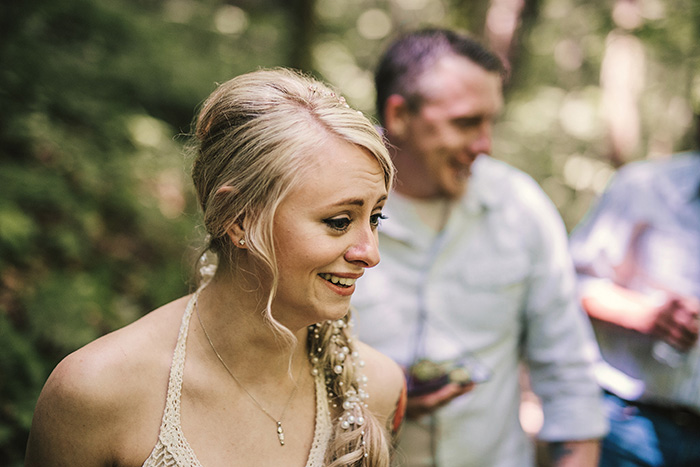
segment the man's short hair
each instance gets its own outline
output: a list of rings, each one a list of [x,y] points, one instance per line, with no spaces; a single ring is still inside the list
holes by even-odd
[[[375,83],[377,95],[376,104],[378,118],[384,123],[384,106],[389,96],[396,94],[403,96],[411,109],[419,109],[421,97],[418,87],[419,78],[441,58],[447,55],[463,56],[488,71],[505,75],[505,69],[501,59],[476,40],[466,35],[451,30],[438,28],[429,28],[405,34],[394,41],[384,53],[375,72]]]

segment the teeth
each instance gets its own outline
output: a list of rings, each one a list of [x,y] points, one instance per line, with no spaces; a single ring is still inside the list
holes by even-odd
[[[350,287],[355,283],[356,279],[339,277],[328,273],[324,273],[319,275],[324,279],[334,284],[339,285],[345,287]]]

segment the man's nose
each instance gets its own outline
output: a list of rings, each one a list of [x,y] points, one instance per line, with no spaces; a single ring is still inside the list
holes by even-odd
[[[481,154],[490,154],[492,149],[492,122],[483,122],[476,128],[476,132],[469,148],[474,155]]]

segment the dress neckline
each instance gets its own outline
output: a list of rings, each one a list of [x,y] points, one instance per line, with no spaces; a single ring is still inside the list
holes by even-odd
[[[142,467],[159,467],[163,466],[184,467],[203,467],[187,440],[181,427],[180,412],[183,377],[186,354],[186,347],[189,325],[199,294],[204,287],[200,287],[190,298],[183,314],[176,345],[173,354],[168,384],[165,408],[161,422],[158,439],[151,453],[144,463]],[[328,403],[325,378],[322,371],[314,376],[315,388],[316,410],[314,436],[309,454],[307,458],[306,467],[323,467],[326,449],[330,441],[332,430],[332,425]]]

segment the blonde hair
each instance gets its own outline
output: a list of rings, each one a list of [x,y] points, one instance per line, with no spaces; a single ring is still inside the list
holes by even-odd
[[[383,427],[367,408],[366,376],[361,373],[361,369],[364,364],[355,348],[351,330],[352,324],[350,311],[343,319],[316,324],[309,327],[308,342],[312,364],[319,371],[324,371],[329,398],[334,407],[341,411],[341,415],[335,420],[331,447],[326,453],[325,466],[330,467],[342,467],[346,466],[361,467],[367,466],[378,467],[389,467],[391,458],[390,442],[387,427]]]
[[[258,262],[271,282],[264,315],[273,330],[290,345],[297,344],[293,334],[273,318],[271,308],[279,280],[273,233],[273,220],[278,206],[287,195],[304,180],[308,168],[307,157],[315,153],[322,139],[337,138],[366,150],[377,160],[383,171],[386,188],[390,190],[394,175],[394,168],[383,140],[371,122],[359,112],[350,108],[338,93],[313,78],[288,69],[279,68],[261,70],[241,75],[218,86],[202,105],[195,126],[195,143],[196,157],[193,165],[192,176],[198,200],[203,211],[204,225],[210,239],[205,250],[215,252],[218,259],[218,270],[235,268],[240,250],[233,245],[226,232],[237,223],[243,227],[248,254]],[[357,375],[352,338],[346,325],[339,334],[333,332],[333,323],[321,323],[315,326],[324,337],[309,348],[313,366],[326,372],[326,380],[333,403],[342,403],[354,391],[358,391],[362,376]],[[362,403],[358,405],[366,424],[341,429],[342,420],[335,419],[335,434],[327,453],[329,465],[385,466],[389,464],[389,441],[384,430]],[[350,351],[340,374],[332,371],[339,353],[337,344],[340,340]]]

